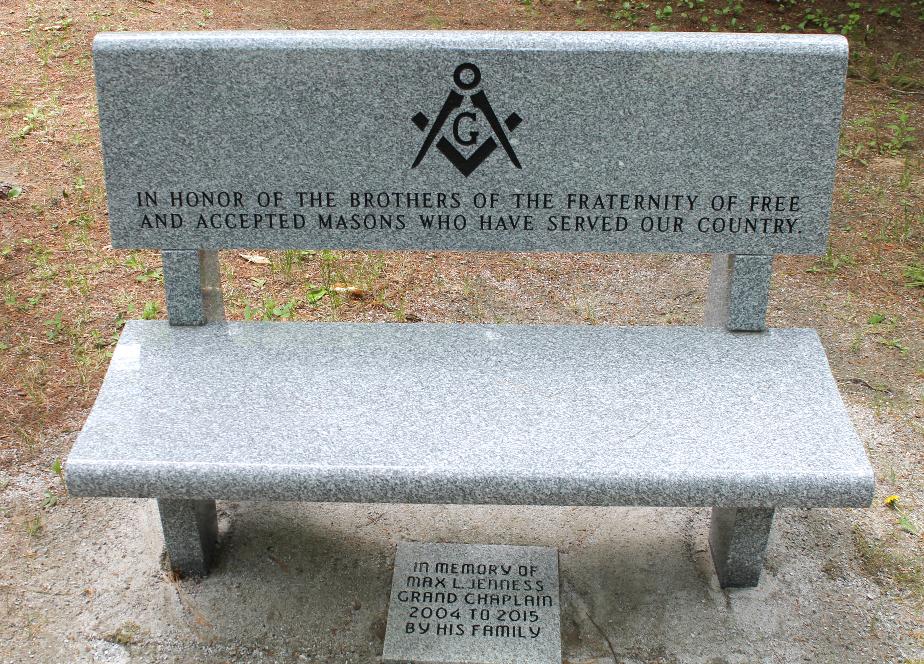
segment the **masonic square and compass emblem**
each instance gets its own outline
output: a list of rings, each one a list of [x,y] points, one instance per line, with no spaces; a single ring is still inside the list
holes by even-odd
[[[508,137],[508,132],[512,133],[523,120],[517,113],[510,113],[501,124],[483,89],[471,94],[480,84],[481,72],[475,64],[463,63],[456,68],[453,75],[454,84],[466,94],[451,90],[433,122],[421,111],[410,118],[421,132],[429,130],[411,168],[418,167],[434,143],[439,151],[466,177],[476,170],[500,145],[513,165],[518,169],[522,168]],[[479,144],[479,112],[491,130],[491,135]],[[451,142],[443,132],[445,127],[451,138]]]

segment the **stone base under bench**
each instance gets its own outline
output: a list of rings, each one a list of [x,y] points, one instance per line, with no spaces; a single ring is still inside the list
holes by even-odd
[[[869,506],[873,489],[873,473],[845,411],[816,332],[797,328],[756,334],[686,327],[519,326],[463,324],[218,323],[199,327],[172,327],[161,321],[127,322],[94,408],[66,463],[66,482],[72,496],[157,497],[172,565],[184,574],[205,573],[215,538],[214,499],[479,504],[714,506],[710,541],[722,586],[756,585],[775,507]]]

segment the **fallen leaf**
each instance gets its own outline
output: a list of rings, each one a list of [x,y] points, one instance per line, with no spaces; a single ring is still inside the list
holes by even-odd
[[[366,290],[356,286],[352,286],[344,283],[339,282],[331,285],[330,290],[337,293],[354,297],[362,297],[367,294]]]
[[[306,298],[309,304],[314,304],[321,300],[322,298],[326,296],[328,292],[326,288],[320,287],[313,287],[308,290],[306,294]]]
[[[270,260],[264,256],[249,254],[242,253],[238,255],[245,260],[251,263],[263,265],[266,265],[270,264]]]

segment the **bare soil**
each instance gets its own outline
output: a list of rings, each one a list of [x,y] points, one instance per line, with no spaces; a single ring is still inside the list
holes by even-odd
[[[922,2],[837,2],[684,0],[666,12],[667,2],[497,1],[492,2],[244,0],[227,3],[171,0],[4,0],[0,9],[0,468],[0,661],[374,661],[380,649],[392,549],[397,538],[546,544],[561,549],[565,605],[565,656],[572,662],[924,661],[924,302],[924,27]],[[90,409],[124,319],[165,316],[158,254],[115,251],[109,246],[90,49],[96,31],[145,30],[364,28],[566,30],[651,29],[791,30],[849,29],[852,54],[828,256],[819,258],[787,257],[775,260],[769,316],[771,326],[818,328],[840,388],[877,472],[877,498],[871,510],[785,510],[780,517],[765,578],[758,590],[726,593],[716,588],[707,565],[704,512],[696,510],[620,510],[249,504],[222,504],[223,554],[218,572],[203,583],[173,580],[161,570],[159,533],[150,503],[68,499],[56,470]],[[267,265],[227,251],[221,263],[229,317],[309,320],[569,322],[591,324],[695,324],[701,320],[709,257],[390,253],[374,252],[260,252]],[[312,301],[311,289],[336,285],[353,290]],[[890,494],[900,497],[892,509],[882,504]]]

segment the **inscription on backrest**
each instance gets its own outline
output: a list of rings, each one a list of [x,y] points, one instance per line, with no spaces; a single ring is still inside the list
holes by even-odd
[[[190,249],[253,248],[328,248],[804,254],[825,252],[847,58],[846,41],[835,36],[590,33],[244,32],[240,33],[106,34],[97,37],[94,49],[113,247]]]

